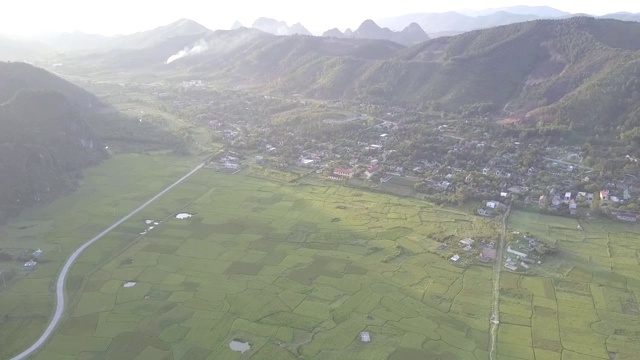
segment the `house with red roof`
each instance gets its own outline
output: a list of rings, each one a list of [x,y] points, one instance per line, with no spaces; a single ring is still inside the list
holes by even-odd
[[[339,167],[334,169],[330,178],[334,180],[340,180],[349,179],[353,177],[356,171],[352,168],[347,168]]]

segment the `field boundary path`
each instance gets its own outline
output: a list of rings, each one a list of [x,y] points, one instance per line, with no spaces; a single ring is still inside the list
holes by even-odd
[[[490,323],[491,323],[490,332],[491,345],[490,352],[490,360],[494,360],[497,348],[497,333],[499,325],[499,310],[500,288],[500,273],[502,265],[504,248],[506,237],[506,225],[507,219],[510,213],[511,207],[509,206],[502,219],[502,225],[503,227],[496,255],[496,260],[493,267],[493,284],[492,297],[493,295],[492,309]]]
[[[21,360],[26,359],[39,349],[43,345],[47,342],[62,319],[65,308],[65,288],[67,276],[72,266],[77,259],[87,248],[149,205],[204,167],[204,163],[202,163],[178,180],[166,188],[136,209],[85,243],[73,252],[63,266],[56,283],[56,310],[49,324],[39,339],[26,350],[12,358],[11,360]]]

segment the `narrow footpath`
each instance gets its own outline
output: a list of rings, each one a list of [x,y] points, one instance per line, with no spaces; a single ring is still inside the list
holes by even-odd
[[[47,342],[62,319],[65,308],[65,292],[67,276],[72,266],[80,255],[90,246],[97,241],[142,210],[156,200],[187,179],[199,170],[204,167],[204,163],[199,165],[184,176],[172,184],[130,213],[122,218],[93,238],[89,240],[73,252],[64,265],[57,279],[56,286],[56,308],[49,324],[42,335],[26,350],[12,358],[11,360],[22,360],[26,359],[33,354],[43,345]]]
[[[493,267],[493,287],[492,294],[493,298],[490,324],[491,322],[490,331],[490,340],[491,345],[490,354],[490,360],[494,360],[496,358],[497,346],[497,336],[499,324],[499,311],[500,289],[500,274],[502,266],[506,237],[506,225],[507,219],[510,213],[511,207],[509,206],[502,219],[502,227],[503,225],[502,234],[498,246],[496,256],[496,260]]]

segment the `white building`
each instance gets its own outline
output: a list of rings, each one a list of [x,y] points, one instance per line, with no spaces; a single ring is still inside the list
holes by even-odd
[[[528,256],[529,255],[515,250],[514,250],[509,246],[507,250],[507,252],[515,255],[522,258],[527,258]]]
[[[370,333],[365,331],[360,333],[361,341],[365,343],[371,342]]]

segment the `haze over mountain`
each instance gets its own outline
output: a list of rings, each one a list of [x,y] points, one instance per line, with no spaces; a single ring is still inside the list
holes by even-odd
[[[401,31],[393,31],[387,28],[380,28],[374,21],[369,19],[365,21],[353,32],[344,33],[335,28],[324,33],[323,36],[328,37],[345,38],[368,39],[387,40],[396,42],[405,45],[412,45],[429,39],[429,37],[418,24],[414,23],[410,24]]]
[[[559,10],[549,6],[533,6],[520,5],[516,6],[505,7],[477,10],[459,10],[456,12],[469,16],[482,16],[489,15],[500,12],[507,12],[512,14],[527,15],[534,15],[543,18],[558,18],[572,15],[571,13]]]
[[[301,23],[297,23],[289,27],[286,22],[282,21],[278,21],[274,19],[262,17],[258,19],[253,23],[252,28],[271,34],[276,35],[312,35]]]
[[[151,30],[140,32],[129,35],[107,36],[77,32],[50,35],[42,38],[42,42],[51,48],[64,52],[69,51],[123,48],[143,48],[155,45],[168,39],[174,37],[204,34],[212,31],[200,24],[188,19],[182,19],[167,25],[161,26]]]
[[[234,30],[244,27],[244,25],[238,21],[235,21],[231,27],[230,30]]]
[[[513,6],[475,11],[465,10],[436,13],[412,13],[399,16],[380,19],[376,21],[380,26],[387,27],[393,30],[400,30],[412,23],[416,23],[422,27],[424,31],[432,37],[452,35],[474,30],[487,28],[540,19],[551,19],[566,18],[576,16],[585,16],[585,14],[573,14],[555,9],[547,6]],[[608,18],[627,21],[640,21],[640,14],[624,13],[602,15],[600,18]]]
[[[614,13],[601,16],[600,18],[614,19],[624,21],[631,21],[640,22],[640,13],[635,14],[626,12],[620,12],[618,13]]]
[[[640,116],[640,83],[634,80],[640,77],[640,23],[582,17],[560,20],[539,20],[468,32],[458,36],[434,39],[407,47],[388,40],[324,37],[275,36],[251,29],[212,32],[206,35],[178,38],[146,49],[126,50],[78,59],[77,67],[80,72],[82,64],[95,63],[107,71],[133,71],[145,69],[168,75],[177,72],[203,79],[213,79],[235,85],[243,84],[268,91],[299,93],[311,98],[394,104],[409,104],[425,109],[502,116],[510,121],[525,124],[554,124],[556,129],[572,129],[577,133],[585,133],[597,128],[603,133],[616,132],[620,135],[633,130]],[[183,48],[188,49],[205,44],[207,49],[166,64],[167,59]]]
[[[546,6],[520,6],[502,7],[480,10],[465,10],[436,13],[413,13],[361,23],[364,28],[356,35],[350,28],[343,32],[336,27],[324,32],[323,36],[355,38],[385,39],[408,45],[417,43],[431,37],[450,36],[474,30],[545,18],[561,18],[575,16],[567,12]],[[211,32],[208,28],[192,20],[182,19],[167,25],[129,35],[107,36],[83,33],[78,31],[41,36],[29,43],[1,38],[0,59],[10,60],[31,59],[57,52],[86,51],[131,48],[142,48],[158,44],[171,37],[199,35]],[[253,28],[275,35],[312,35],[308,28],[299,22],[290,26],[285,22],[261,16],[253,22]],[[620,12],[601,16],[601,17],[629,21],[640,21],[640,14]],[[233,24],[232,30],[244,26],[237,21]]]

